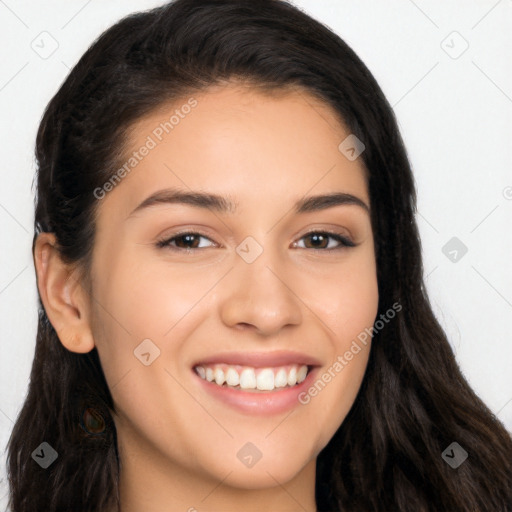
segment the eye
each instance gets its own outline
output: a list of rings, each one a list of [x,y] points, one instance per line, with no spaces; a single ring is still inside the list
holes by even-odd
[[[157,241],[157,247],[162,248],[166,247],[172,250],[184,250],[189,251],[192,249],[202,249],[206,248],[210,246],[214,246],[215,244],[205,246],[201,246],[199,241],[200,239],[211,240],[203,234],[196,232],[184,232],[172,236],[172,237]]]
[[[306,241],[305,246],[298,248],[313,249],[322,249],[333,250],[340,249],[344,247],[354,247],[356,244],[346,237],[338,233],[334,233],[321,231],[313,231],[303,236],[301,239]],[[294,247],[299,246],[295,242]]]
[[[299,246],[297,242],[293,243],[293,247],[308,249],[333,250],[341,249],[344,247],[354,247],[356,244],[346,237],[338,233],[334,233],[321,231],[313,231],[303,236],[301,239],[306,241],[304,246]],[[208,237],[198,232],[183,232],[158,241],[156,244],[158,248],[166,248],[178,251],[184,250],[189,252],[193,249],[203,249],[217,245]],[[208,240],[213,243],[201,246],[200,240]]]

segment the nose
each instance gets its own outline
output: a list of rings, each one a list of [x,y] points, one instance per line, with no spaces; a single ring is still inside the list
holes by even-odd
[[[265,249],[262,254],[250,264],[237,256],[235,266],[224,284],[220,309],[220,316],[225,325],[238,328],[251,329],[265,336],[277,335],[285,326],[298,326],[302,320],[301,299],[294,293],[291,272],[280,262],[278,256]]]

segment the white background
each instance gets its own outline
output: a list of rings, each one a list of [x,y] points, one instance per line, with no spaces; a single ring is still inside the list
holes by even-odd
[[[426,282],[434,310],[448,335],[464,374],[475,390],[512,433],[512,348],[509,327],[512,323],[512,157],[511,153],[512,87],[511,56],[512,0],[449,1],[395,0],[386,2],[353,0],[297,0],[293,3],[332,28],[354,49],[375,76],[395,110],[413,167],[418,189],[418,222],[422,239]],[[0,231],[1,237],[0,266],[0,449],[3,453],[14,421],[24,400],[34,351],[37,320],[35,275],[32,261],[34,148],[37,127],[45,107],[77,60],[96,36],[127,13],[160,5],[161,1],[123,0],[79,0],[32,2],[25,0],[0,0],[0,40],[1,44],[0,89]],[[466,245],[469,251],[454,264],[441,250],[454,235]],[[46,32],[59,44],[55,52],[44,60],[33,49],[45,37],[47,50],[52,42]],[[0,507],[5,509],[5,462],[1,457]],[[467,51],[458,56],[468,43]]]

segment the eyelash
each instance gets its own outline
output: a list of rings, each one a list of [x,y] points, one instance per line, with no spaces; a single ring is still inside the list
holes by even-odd
[[[304,238],[315,234],[329,237],[336,240],[340,245],[333,248],[309,248],[305,247],[300,249],[306,249],[324,251],[334,251],[357,246],[353,241],[339,233],[324,231],[314,230],[303,235],[300,240]],[[201,232],[189,231],[179,233],[175,234],[171,237],[159,240],[156,243],[157,248],[165,248],[176,252],[184,251],[188,253],[192,251],[206,249],[204,248],[182,248],[169,245],[175,240],[188,235],[200,236],[201,237],[213,241],[207,236]]]

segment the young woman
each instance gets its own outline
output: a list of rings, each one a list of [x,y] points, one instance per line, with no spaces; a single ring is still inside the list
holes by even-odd
[[[158,9],[129,16],[105,32],[83,56],[46,109],[37,137],[38,182],[33,251],[40,299],[38,336],[28,395],[8,443],[11,512],[56,511],[370,511],[512,511],[512,440],[506,430],[468,386],[425,294],[419,235],[414,217],[416,201],[413,177],[393,112],[368,69],[338,36],[288,3],[275,0],[177,0]]]

